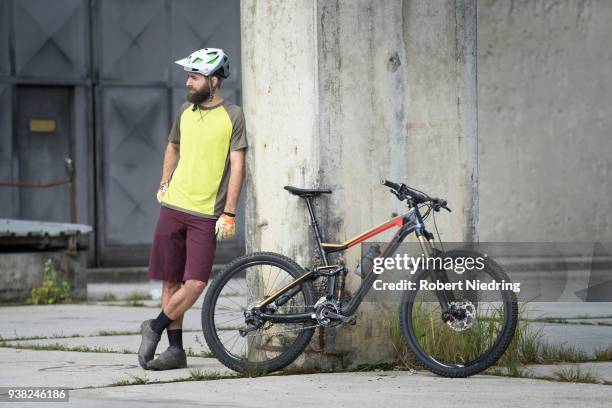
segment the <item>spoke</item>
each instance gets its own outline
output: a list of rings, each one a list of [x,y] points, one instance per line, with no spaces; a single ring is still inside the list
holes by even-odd
[[[272,284],[271,289],[274,289],[276,286],[276,282],[280,273],[280,270],[279,270],[276,275],[275,279]]]
[[[234,318],[235,319],[225,320],[219,324],[223,323],[224,324],[235,321],[239,319],[244,319],[243,315],[238,317]],[[216,324],[216,320],[215,318],[215,322]]]
[[[288,275],[280,281],[282,282],[279,282],[279,286],[283,287],[282,286],[282,285],[286,280],[288,277],[292,277],[291,276],[290,274],[286,274]]]
[[[231,309],[224,305],[218,305],[216,309],[215,307],[215,314],[217,309],[225,310],[228,311],[224,313],[233,313],[242,312],[245,310],[241,309],[239,310]]]
[[[221,312],[219,313],[215,312],[215,316],[220,315],[234,314],[239,313],[237,314],[243,315],[244,310],[243,312],[242,310],[240,311],[229,311]]]
[[[252,293],[249,287],[248,288],[248,284],[246,287],[240,283],[239,284],[244,290],[245,288],[245,292],[248,292],[248,294],[251,299],[255,298]],[[246,280],[245,281],[246,283]]]
[[[232,345],[228,350],[231,354],[231,351],[237,342],[240,337],[240,336],[236,334],[233,338],[235,337],[234,343]]]
[[[265,275],[265,279],[266,279],[264,286],[264,294],[267,291],[268,285],[270,274],[271,273],[269,273]],[[262,271],[263,273],[263,269],[262,267]],[[268,266],[270,267],[269,264]]]
[[[230,297],[225,297],[224,299],[228,300],[235,304],[238,308],[240,308],[241,311],[245,311],[246,309],[246,307],[244,307],[239,304]]]

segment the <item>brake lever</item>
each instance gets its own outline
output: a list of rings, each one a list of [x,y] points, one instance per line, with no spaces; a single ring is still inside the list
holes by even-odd
[[[452,212],[451,209],[446,206],[441,207],[443,208],[449,212],[449,213]]]

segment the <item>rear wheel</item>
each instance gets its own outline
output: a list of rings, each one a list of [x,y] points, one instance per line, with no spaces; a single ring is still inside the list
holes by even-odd
[[[266,322],[254,331],[245,323],[245,312],[272,293],[300,277],[306,272],[294,261],[282,255],[268,252],[261,252],[243,256],[231,262],[212,282],[205,296],[202,311],[202,325],[205,339],[212,353],[225,365],[231,369],[246,374],[258,374],[280,370],[295,360],[307,346],[314,332],[315,323],[276,323]],[[311,281],[305,281],[299,285],[299,290],[288,302],[275,308],[271,306],[265,311],[276,315],[305,313],[313,310],[315,295]],[[238,330],[251,330],[243,337]]]
[[[465,290],[465,280],[478,280],[482,283],[501,282],[510,282],[509,278],[500,266],[489,258],[484,257],[484,268],[480,270],[469,270],[458,274],[451,270],[445,271],[449,282],[464,281],[464,290],[451,290],[454,300],[453,305],[459,317],[446,322],[442,318],[442,310],[435,291],[425,290],[409,290],[404,293],[400,309],[400,322],[402,333],[414,358],[429,370],[439,375],[449,377],[467,377],[481,372],[496,362],[509,346],[514,335],[517,323],[518,307],[515,293],[509,290]],[[474,258],[484,256],[471,250],[456,250],[447,252],[442,256],[451,258],[468,257]],[[413,279],[419,288],[419,281],[435,282],[431,272],[422,270],[416,273]]]

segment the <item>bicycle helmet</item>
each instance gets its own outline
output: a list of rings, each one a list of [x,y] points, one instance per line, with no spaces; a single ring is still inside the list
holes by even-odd
[[[215,48],[205,48],[196,51],[187,57],[174,62],[183,67],[185,71],[199,73],[205,76],[209,76],[216,73],[223,78],[228,78],[230,74],[229,67],[229,59],[225,52],[221,49]]]

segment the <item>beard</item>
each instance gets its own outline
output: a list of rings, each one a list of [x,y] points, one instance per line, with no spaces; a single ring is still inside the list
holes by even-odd
[[[209,99],[211,95],[209,86],[204,84],[201,89],[189,91],[187,93],[187,101],[198,105],[201,104]]]

